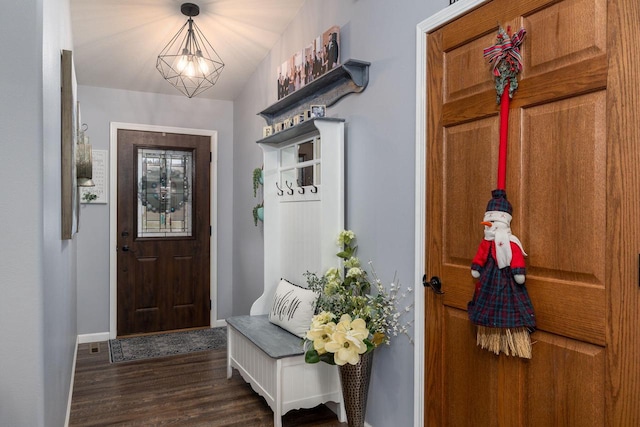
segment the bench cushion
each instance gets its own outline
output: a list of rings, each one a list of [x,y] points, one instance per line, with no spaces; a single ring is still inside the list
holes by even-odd
[[[304,354],[303,340],[299,337],[270,322],[267,315],[256,315],[254,316],[245,315],[230,317],[226,319],[227,324],[232,327],[248,339],[270,357],[276,359]]]

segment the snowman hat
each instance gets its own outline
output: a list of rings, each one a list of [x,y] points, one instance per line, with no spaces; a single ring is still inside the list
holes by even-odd
[[[489,222],[500,221],[509,225],[511,221],[513,209],[510,203],[507,199],[506,192],[504,189],[496,189],[492,191],[492,199],[488,202],[484,219],[484,221],[491,221]]]

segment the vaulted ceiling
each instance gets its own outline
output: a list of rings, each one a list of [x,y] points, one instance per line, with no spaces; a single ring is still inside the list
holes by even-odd
[[[78,84],[82,85],[158,93],[180,95],[177,89],[164,80],[155,67],[158,54],[186,21],[187,17],[180,12],[181,0],[71,0],[71,14],[74,49],[73,54]],[[197,97],[225,100],[234,100],[247,81],[298,12],[304,0],[198,0],[192,2],[200,6],[200,14],[193,18],[226,65],[215,87],[202,93]]]

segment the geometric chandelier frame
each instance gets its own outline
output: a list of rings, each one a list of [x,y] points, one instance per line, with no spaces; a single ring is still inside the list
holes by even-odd
[[[180,11],[189,18],[178,32],[169,42],[157,57],[156,67],[163,77],[181,92],[190,98],[199,94],[215,85],[225,65],[215,50],[195,23],[191,17],[199,15],[199,7],[192,3],[183,3]]]

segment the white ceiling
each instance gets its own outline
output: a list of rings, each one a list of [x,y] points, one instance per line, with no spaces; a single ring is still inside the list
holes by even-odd
[[[180,95],[179,91],[163,79],[155,67],[158,54],[186,21],[187,17],[180,12],[181,0],[71,0],[71,15],[74,50],[73,54],[78,84],[83,85],[176,95]],[[197,97],[224,100],[234,100],[257,67],[277,41],[299,10],[304,0],[198,0],[192,2],[200,6],[200,14],[193,19],[226,65],[216,85]]]

